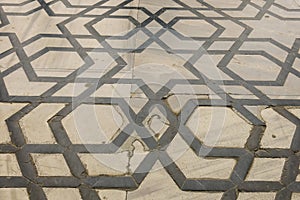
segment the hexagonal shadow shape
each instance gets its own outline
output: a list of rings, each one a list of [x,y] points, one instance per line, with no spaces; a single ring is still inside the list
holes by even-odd
[[[187,37],[202,37],[207,38],[214,34],[213,33],[217,31],[217,28],[209,23],[202,19],[181,19],[173,26],[174,30]]]
[[[126,35],[123,33],[126,33],[134,28],[135,26],[131,20],[130,19],[120,18],[104,18],[92,26],[100,35],[105,36],[122,36]]]
[[[84,62],[81,58],[77,53],[78,52],[69,52],[53,51],[49,51],[31,62],[32,66],[34,70],[38,76],[60,77],[64,77],[67,76],[74,71],[80,67],[84,64]]]
[[[259,55],[235,55],[230,62],[227,67],[237,74],[245,80],[250,81],[275,81],[279,73],[280,73],[281,67],[267,58],[263,56]]]

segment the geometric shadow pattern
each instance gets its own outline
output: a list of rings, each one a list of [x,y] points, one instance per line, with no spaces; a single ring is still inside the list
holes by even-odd
[[[300,161],[300,89],[300,9],[298,0],[282,1],[231,0],[224,2],[217,0],[168,0],[163,2],[156,0],[90,0],[86,1],[68,0],[4,0],[0,5],[0,132],[0,197],[7,198],[60,199],[60,190],[73,199],[155,199],[163,196],[134,195],[145,185],[153,167],[159,164],[184,200],[191,194],[212,199],[241,199],[249,197],[255,199],[300,199],[299,165]],[[211,145],[200,133],[205,124],[199,123],[200,129],[194,129],[192,119],[201,108],[218,108],[226,110],[240,122],[227,131],[230,137],[243,142],[236,146],[233,139],[229,144],[221,141]],[[179,138],[187,147],[183,152],[190,152],[198,159],[231,159],[235,161],[227,178],[196,177],[185,171],[191,163],[181,166],[178,158],[172,157],[169,148]],[[100,106],[100,115],[108,116],[103,121],[107,142],[76,141],[71,117],[78,110],[89,105]],[[128,162],[124,172],[92,173],[105,167],[90,168],[87,156],[91,154],[104,155],[120,155],[123,151]],[[183,71],[184,77],[164,76],[163,66],[138,74],[139,68],[148,57],[160,63],[176,62],[179,66],[176,72]],[[162,113],[158,118],[165,117],[167,128],[158,134],[146,125],[153,107]],[[112,107],[122,116],[123,124],[114,130],[105,120],[110,118],[105,110]],[[133,163],[135,156],[132,146],[137,139],[143,147],[141,159]],[[157,88],[151,84],[152,75],[157,69],[161,85]],[[185,99],[177,109],[172,97]],[[6,188],[19,190],[12,197]],[[75,123],[87,124],[88,120],[82,122],[75,119]],[[45,161],[54,169],[45,168]],[[108,161],[107,166],[112,166],[115,161]],[[116,90],[127,94],[113,94]],[[93,130],[89,126],[84,135]],[[172,56],[181,56],[178,62]],[[211,194],[220,194],[220,196],[205,196]],[[133,63],[128,57],[136,59]],[[192,88],[193,92],[188,91],[187,87]]]

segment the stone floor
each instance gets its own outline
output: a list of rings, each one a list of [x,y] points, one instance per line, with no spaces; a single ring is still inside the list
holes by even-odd
[[[67,0],[0,0],[0,200],[78,200],[158,200],[219,199],[228,200],[272,200],[300,200],[300,0]]]

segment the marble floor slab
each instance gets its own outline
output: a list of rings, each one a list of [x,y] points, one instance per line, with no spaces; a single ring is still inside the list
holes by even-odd
[[[300,0],[74,0],[0,0],[0,200],[196,200],[300,200]]]

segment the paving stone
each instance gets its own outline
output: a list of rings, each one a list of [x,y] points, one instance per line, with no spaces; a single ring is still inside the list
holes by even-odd
[[[136,199],[148,200],[153,199],[166,199],[164,198],[173,199],[196,199],[194,198],[201,199],[220,199],[222,195],[222,193],[209,193],[190,192],[182,191],[177,187],[169,176],[163,168],[162,169],[149,173],[145,179],[137,190],[128,192],[127,199],[133,200]],[[156,184],[159,183],[161,184]]]
[[[89,33],[89,31],[83,26],[87,23],[93,19],[94,18],[79,18],[75,21],[72,21],[67,24],[66,23],[66,28],[73,34],[84,35],[88,35]]]
[[[52,18],[49,16],[47,14],[44,10],[40,10],[24,16],[17,16],[19,15],[9,17],[9,24],[1,29],[1,32],[15,32],[17,35],[20,41],[25,41],[39,34],[45,33],[46,35],[47,33],[54,34],[60,34],[60,32],[56,25],[57,23],[61,22],[64,18],[62,17]],[[26,25],[24,25],[24,21],[29,23]],[[49,23],[44,23],[46,21]],[[23,9],[22,12],[24,12]]]
[[[127,171],[128,159],[128,154],[129,153],[125,152],[124,153],[112,154],[80,154],[79,157],[82,161],[82,162],[86,167],[87,171],[90,176],[109,175],[121,175],[126,173]]]
[[[61,104],[43,104],[41,105],[40,105],[31,112],[23,117],[20,121],[20,124],[23,130],[23,133],[27,143],[44,144],[52,144],[56,143],[56,141],[52,132],[47,122],[51,119],[52,115],[53,116],[60,110],[65,106]]]
[[[228,80],[232,79],[227,75],[225,74],[220,70],[219,70],[217,66],[222,57],[222,55],[203,55],[200,59],[199,58],[195,64],[195,67],[208,78],[210,78],[216,80]],[[211,67],[206,67],[209,66]]]
[[[132,90],[132,86],[128,84],[121,85],[115,84],[106,84],[104,85],[94,92],[93,96],[96,97],[116,97],[129,98],[131,94]]]
[[[242,2],[237,2],[233,0],[229,0],[229,1],[225,3],[226,2],[220,2],[217,0],[209,0],[206,2],[213,6],[217,8],[237,8],[240,4]]]
[[[265,180],[266,181],[279,181],[281,176],[281,172],[283,168],[285,160],[286,159],[276,158],[255,158],[246,180],[259,181]]]
[[[39,4],[36,2],[30,2],[30,3],[20,6],[4,6],[3,10],[7,12],[11,12],[18,13],[27,12],[31,10],[32,9],[37,8]]]
[[[187,123],[187,125],[195,135],[197,137],[207,145],[211,146],[228,147],[243,147],[245,144],[250,133],[252,126],[245,121],[241,118],[233,111],[229,108],[215,107],[198,107],[191,116]],[[237,133],[240,137],[235,137]]]
[[[0,176],[22,176],[21,170],[20,169],[15,155],[13,154],[0,154]]]
[[[240,76],[241,76],[246,80],[274,80],[277,76],[280,70],[280,67],[266,58],[265,58],[261,56],[255,56],[239,55],[234,57],[232,61],[229,65],[228,67],[231,69]]]
[[[183,2],[188,6],[195,8],[203,8],[204,7],[203,4],[202,4],[199,2],[195,0],[185,0],[181,1]]]
[[[147,41],[148,37],[146,34],[141,31],[138,31],[138,32],[134,34],[129,38],[127,40],[117,39],[116,39],[112,37],[108,38],[107,41],[111,47],[120,49],[124,49],[128,51],[128,49],[132,49],[134,48],[138,49]],[[124,57],[128,54],[129,56],[133,57],[133,55],[129,52],[127,53],[126,53],[122,56]],[[154,28],[153,28],[154,30],[156,29]],[[122,32],[119,33],[122,34]],[[126,31],[125,32],[126,34]]]
[[[195,77],[191,72],[185,69],[183,65],[184,65],[185,61],[184,59],[176,55],[172,54],[168,54],[167,52],[155,49],[151,49],[145,50],[142,54],[135,56],[135,66],[133,70],[133,77],[137,79],[142,79],[153,91],[157,92],[163,86],[171,79],[190,79]],[[160,60],[162,62],[156,62]]]
[[[240,194],[239,192],[238,200],[243,200],[258,199],[273,200],[275,198],[276,194],[277,193],[253,193],[241,192]]]
[[[70,176],[71,174],[69,169],[62,154],[38,154],[34,153],[36,154],[31,154],[33,161],[34,162],[38,172],[39,176]]]
[[[125,126],[126,122],[124,116],[120,115],[117,107],[106,105],[88,105],[86,104],[79,107],[63,119],[62,122],[71,141],[76,144],[98,144],[107,143],[113,139],[116,135],[121,127]],[[87,117],[89,119],[87,122]]]
[[[202,45],[204,43],[195,40],[185,41],[183,41],[178,38],[168,31],[169,32],[164,33],[160,38],[170,47],[173,49],[181,49],[194,50],[199,49]],[[154,30],[157,29],[159,30],[159,28],[152,28],[152,31],[156,31]]]
[[[58,52],[53,51],[45,54],[40,57],[32,62],[32,65],[34,69],[39,76],[66,76],[76,69],[80,67],[84,63],[77,53],[73,52]]]
[[[191,12],[187,10],[176,10],[178,11],[172,10],[166,10],[165,12],[160,15],[160,17],[164,22],[168,23],[173,19],[175,18],[173,17],[196,17],[194,16],[196,15]]]
[[[280,21],[278,18],[271,16],[267,17],[269,18],[263,18],[258,22],[254,20],[244,21],[247,25],[252,27],[254,30],[250,35],[250,37],[261,38],[267,38],[265,37],[271,38],[285,45],[290,46],[292,45],[295,39],[296,35],[298,35],[300,31],[300,30],[292,28],[298,23],[294,21],[288,21],[284,23],[280,23]],[[290,37],[282,37],[283,32],[289,32],[288,36]]]
[[[132,96],[129,98],[125,98],[126,101],[130,107],[131,108],[132,108],[134,112],[138,113],[145,105],[148,101],[148,99],[147,98],[133,97]]]
[[[164,133],[168,128],[170,123],[166,118],[166,113],[164,113],[164,108],[158,105],[159,106],[154,107],[151,109],[150,110],[148,117],[146,117],[143,123],[144,123],[145,127],[147,127],[153,135],[155,138],[159,139]]]
[[[93,60],[94,61],[93,65],[88,68],[87,70],[80,74],[78,74],[78,77],[87,78],[100,78],[106,73],[113,68],[116,64],[116,62],[110,57],[108,53],[96,52],[93,52],[89,53],[89,55]],[[97,48],[101,47],[99,43],[96,43],[96,48]],[[81,84],[77,82],[79,81],[75,81],[76,84]]]
[[[298,13],[296,12],[288,12],[283,9],[276,6],[271,6],[270,9],[272,12],[276,12],[279,16],[287,18],[296,18],[298,17]]]
[[[86,91],[84,90],[90,86],[89,84],[79,83],[70,83],[58,91],[54,94],[53,95],[53,96],[68,97],[75,97],[79,95],[83,92]]]
[[[12,115],[18,111],[27,104],[16,104],[0,103],[0,129],[1,131],[0,144],[6,144],[11,142],[10,136],[10,132],[9,131],[7,125],[5,121],[7,119]]]
[[[160,10],[162,6],[163,7],[165,7],[166,6],[175,8],[177,7],[181,7],[176,4],[176,3],[171,0],[167,0],[162,3],[162,2],[158,0],[154,0],[150,2],[146,0],[139,0],[141,1],[136,0],[133,2],[139,2],[138,6],[139,4],[142,7],[144,7],[151,12],[154,13]]]
[[[282,87],[274,86],[268,88],[265,86],[258,86],[257,88],[262,91],[269,97],[273,99],[289,99],[293,98],[295,99],[299,99],[299,91],[296,85],[295,85],[299,80],[299,78],[291,74],[289,74],[286,80],[286,81]]]
[[[300,71],[299,42],[300,29],[299,0],[251,0],[247,1],[195,0],[110,0],[106,1],[96,0],[40,0],[36,1],[14,0],[1,0],[0,7],[0,199],[114,199],[149,199],[300,199],[298,184],[300,179],[299,170]]]
[[[122,1],[120,0],[111,0],[113,1],[104,2],[106,3],[102,4],[104,6],[116,6],[122,3]]]
[[[10,95],[23,96],[29,95],[34,96],[38,96],[42,94],[49,89],[55,84],[53,83],[48,82],[40,83],[34,82],[30,82],[23,69],[18,69],[5,78],[4,76],[4,81],[7,88],[8,92]],[[21,80],[19,81],[14,81],[16,80]]]
[[[243,87],[239,86],[223,86],[224,92],[225,90],[227,94],[229,94],[232,98],[239,99],[259,99],[255,96],[248,90]]]
[[[57,2],[55,3],[50,6],[49,7],[57,14],[76,14],[83,10],[82,8],[69,8],[65,6],[66,5],[61,2]]]
[[[296,200],[300,198],[300,194],[298,193],[293,193],[291,198],[292,200]]]
[[[216,28],[205,21],[203,20],[181,20],[175,24],[174,29],[185,36],[190,37],[209,37],[217,30]],[[192,27],[194,28],[189,28]],[[199,28],[202,27],[204,28]]]
[[[113,200],[115,199],[126,200],[126,191],[110,190],[98,190],[98,193],[101,199],[106,200]]]
[[[94,25],[94,27],[101,35],[106,36],[113,36],[122,35],[127,32],[133,28],[133,24],[126,19],[120,19],[112,18],[110,19],[104,19]]]
[[[196,99],[210,99],[208,98],[213,96],[211,95],[197,95],[192,93],[192,94],[187,95],[181,94],[174,94],[168,97],[167,100],[168,106],[170,106],[170,107],[174,113],[179,113],[189,100]],[[198,89],[197,92],[199,91]]]
[[[63,196],[63,198],[67,200],[78,200],[82,199],[80,195],[79,190],[74,188],[45,188],[44,190],[46,195],[49,200],[54,200],[62,198],[62,194]]]
[[[246,42],[241,46],[240,50],[245,50],[243,51],[251,50],[255,50],[259,51],[262,50],[275,57],[283,62],[284,62],[285,59],[287,55],[287,51],[286,53],[284,50],[273,44],[268,42]]]
[[[8,37],[0,37],[0,45],[1,43],[0,52],[2,53],[10,49],[11,47],[12,49],[12,45]]]
[[[230,49],[231,45],[232,47],[233,42],[229,41],[216,41],[208,48],[211,50],[226,50]]]
[[[297,126],[270,108],[267,109],[263,110],[261,114],[262,114],[263,119],[266,121],[267,127],[262,138],[261,142],[261,146],[264,148],[289,148],[294,135]]]
[[[128,164],[129,162],[128,168],[130,173],[144,173],[149,171],[147,170],[138,168],[142,163],[145,158],[148,154],[149,152],[149,148],[147,148],[147,147],[138,136],[135,132],[135,134],[133,134],[131,138],[133,141],[128,140],[132,143],[130,143],[131,146],[126,148],[129,149],[131,151],[130,154],[128,154],[130,158]],[[156,170],[156,168],[152,169],[155,170]],[[122,148],[124,148],[123,145]],[[148,168],[146,167],[145,167],[146,169]],[[138,138],[140,139],[135,139]]]
[[[96,39],[90,38],[78,38],[76,39],[77,41],[82,47],[87,48],[101,48],[102,46]]]
[[[90,6],[95,4],[98,3],[98,0],[87,0],[83,2],[80,0],[69,0],[70,4],[75,5],[83,5]]]
[[[2,58],[0,58],[0,70],[3,71],[4,71],[15,65],[19,63],[19,59],[16,53],[12,53],[7,56]],[[7,48],[6,44],[5,47]]]
[[[176,135],[172,142],[169,146],[167,150],[168,153],[172,159],[181,170],[187,178],[194,179],[229,179],[230,175],[231,174],[236,163],[235,159],[227,158],[221,158],[201,157],[197,156],[195,152],[190,149],[188,144],[178,135]]]
[[[229,38],[236,37],[236,38],[240,36],[244,30],[244,28],[233,22],[229,20],[215,20],[215,22],[223,27],[227,27],[226,28],[222,33],[220,36],[220,37],[225,38]]]
[[[230,16],[235,17],[255,17],[259,12],[259,10],[253,6],[249,5],[248,5],[242,10],[236,10],[230,11],[226,11],[224,12]]]
[[[6,199],[12,199],[25,200],[29,200],[28,194],[26,190],[26,188],[1,188],[0,190],[0,194],[1,198]]]
[[[65,48],[72,47],[68,40],[64,38],[42,38],[38,40],[37,40],[30,44],[24,47],[24,49],[28,56],[30,56],[46,48],[53,47],[58,47]]]
[[[300,118],[300,109],[298,108],[291,108],[287,110],[289,111],[297,117]]]

